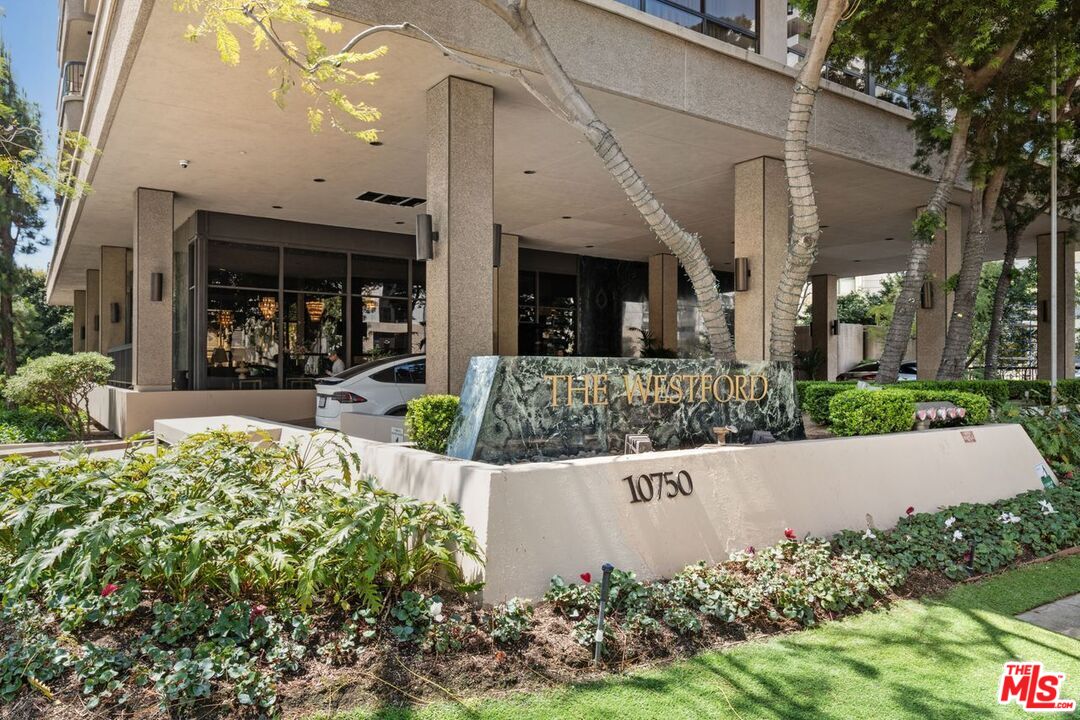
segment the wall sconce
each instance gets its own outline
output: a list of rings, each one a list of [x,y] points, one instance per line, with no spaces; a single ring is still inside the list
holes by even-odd
[[[830,334],[836,337],[839,333],[839,323],[838,319],[835,319],[830,322]]]
[[[110,319],[111,323],[119,323],[121,319],[121,308],[120,304],[116,302],[112,302],[110,305]]]
[[[95,332],[100,331],[100,315],[94,314],[94,320],[93,324]]]
[[[934,285],[932,281],[928,280],[924,282],[920,291],[920,308],[926,310],[934,309]]]
[[[155,272],[150,274],[150,300],[153,302],[161,302],[163,298],[163,273]]]
[[[1050,318],[1049,307],[1049,301],[1044,299],[1039,301],[1039,314],[1041,322],[1049,322]]]
[[[749,258],[743,257],[736,257],[734,263],[734,290],[737,292],[743,292],[749,290],[749,279],[751,273],[749,263]]]
[[[80,340],[85,341],[86,337],[86,329],[85,325],[81,325],[80,328]]]
[[[501,224],[493,224],[493,267],[498,269],[501,265],[501,255],[502,233],[502,228]]]
[[[428,261],[432,259],[433,255],[433,243],[438,241],[438,232],[432,230],[432,216],[429,214],[418,214],[416,217],[416,259],[419,261]]]

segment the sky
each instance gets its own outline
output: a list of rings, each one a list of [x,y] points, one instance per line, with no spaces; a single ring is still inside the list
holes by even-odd
[[[15,80],[29,98],[39,106],[42,116],[42,128],[46,135],[46,148],[55,148],[57,140],[56,103],[59,80],[57,49],[58,0],[0,0],[3,15],[0,19],[0,35],[12,59],[12,69]],[[50,202],[45,210],[46,228],[45,236],[49,238],[49,246],[38,249],[36,253],[19,257],[20,264],[43,269],[51,258],[55,227],[55,206]]]

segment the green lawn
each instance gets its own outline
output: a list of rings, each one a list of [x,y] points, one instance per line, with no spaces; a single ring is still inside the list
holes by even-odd
[[[467,708],[451,704],[432,705],[414,710],[390,708],[360,710],[337,715],[334,720],[359,720],[363,718],[471,719],[631,718],[838,719],[1031,717],[1016,706],[999,706],[995,698],[1003,663],[1008,659],[1041,660],[1050,671],[1067,673],[1064,697],[1080,700],[1080,642],[1013,619],[1015,614],[1080,590],[1080,555],[1026,568],[981,583],[961,587],[936,600],[901,602],[886,612],[870,613],[771,641],[744,645],[727,652],[713,652],[663,668],[569,688],[496,700],[471,700]]]

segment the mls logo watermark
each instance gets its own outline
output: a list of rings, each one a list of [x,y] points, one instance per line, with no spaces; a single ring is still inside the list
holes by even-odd
[[[1015,701],[1023,709],[1030,712],[1046,712],[1073,711],[1076,707],[1076,701],[1061,698],[1066,674],[1044,671],[1041,662],[1005,662],[998,695],[998,702],[1003,705]]]

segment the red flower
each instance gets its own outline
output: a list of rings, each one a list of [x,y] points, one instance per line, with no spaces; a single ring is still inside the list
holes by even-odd
[[[753,555],[757,552],[756,551],[754,547],[755,546],[749,545],[745,548],[745,553],[749,555]]]
[[[790,528],[785,528],[784,535],[787,539],[792,540],[796,540],[797,536],[794,530]]]
[[[259,604],[252,607],[250,613],[250,619],[264,615],[267,611],[268,608],[265,605]]]
[[[102,597],[107,597],[111,595],[117,591],[121,587],[117,585],[112,583],[108,583],[102,588],[100,595]]]
[[[1064,473],[1064,478],[1069,480],[1073,479],[1074,473],[1073,475],[1073,471],[1068,471]]]
[[[914,514],[915,510],[913,506],[909,506],[905,511],[908,516],[910,516]]]
[[[585,572],[580,574],[580,578],[583,582],[587,584],[591,582],[591,573]]]

